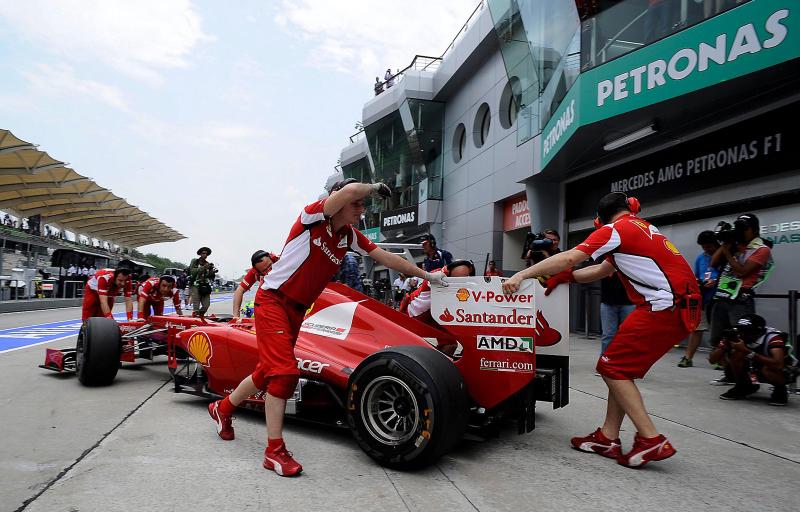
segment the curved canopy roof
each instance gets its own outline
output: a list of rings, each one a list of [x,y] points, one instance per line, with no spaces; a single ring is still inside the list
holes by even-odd
[[[56,224],[72,231],[125,246],[134,247],[162,242],[176,241],[186,237],[88,178],[81,175],[33,145],[14,136],[10,131],[0,129],[0,208],[9,209],[25,217],[41,215],[43,223]]]

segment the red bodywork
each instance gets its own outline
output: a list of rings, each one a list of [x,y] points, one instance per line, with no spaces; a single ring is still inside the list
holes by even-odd
[[[456,340],[453,334],[418,321],[338,283],[331,283],[307,312],[306,321],[295,346],[295,355],[303,377],[324,382],[340,391],[346,389],[350,373],[368,356],[387,347],[403,345],[421,345],[436,350],[432,344]],[[254,369],[258,359],[257,343],[252,319],[244,319],[235,324],[203,323],[199,319],[168,316],[150,318],[150,323],[172,325],[171,331],[176,331],[175,343],[204,365],[209,390],[220,395],[227,395]],[[467,390],[474,402],[483,407],[490,408],[500,403],[530,383],[534,377],[535,357],[533,353],[517,354],[531,367],[529,372],[484,371],[479,369],[479,356],[473,344],[464,342],[462,357],[455,361],[467,385]],[[349,330],[342,339],[310,332],[308,320],[315,318],[316,313],[338,305],[340,309],[348,309],[355,303]],[[458,333],[460,339],[474,340],[477,331],[487,331],[487,328],[469,328],[461,326]],[[510,329],[493,327],[492,334],[519,334]],[[205,338],[211,346],[206,359]],[[348,323],[345,314],[344,326]]]

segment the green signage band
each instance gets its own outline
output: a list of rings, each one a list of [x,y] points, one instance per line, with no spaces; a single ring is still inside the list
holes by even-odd
[[[576,81],[542,132],[541,168],[545,167],[579,127],[641,108],[773,66],[800,57],[800,4],[787,0],[753,0],[729,11],[581,74]]]

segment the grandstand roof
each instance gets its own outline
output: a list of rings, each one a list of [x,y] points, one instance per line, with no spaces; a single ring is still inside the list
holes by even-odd
[[[11,210],[24,217],[40,214],[44,223],[54,224],[78,233],[130,247],[136,247],[155,243],[176,241],[186,237],[88,178],[83,176],[29,143],[14,136],[10,131],[0,129],[0,208]]]

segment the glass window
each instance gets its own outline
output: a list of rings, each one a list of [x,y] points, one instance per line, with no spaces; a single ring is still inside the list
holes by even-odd
[[[515,77],[511,77],[501,93],[499,109],[499,118],[501,126],[505,129],[511,128],[517,120],[519,109],[519,79]]]
[[[612,60],[618,57],[671,35],[676,32],[735,7],[749,0],[705,0],[701,1],[673,0],[661,0],[657,2],[646,0],[623,0],[583,21],[582,26],[583,37],[581,43],[581,69],[585,70]]]
[[[416,204],[420,201],[431,198],[441,199],[443,167],[442,157],[443,147],[444,103],[430,101],[411,99],[404,102],[397,111],[366,127],[365,131],[374,167],[375,178],[385,182],[393,189],[393,196],[384,202],[382,206],[383,210],[391,210]]]
[[[491,117],[491,113],[487,103],[483,103],[479,108],[476,114],[473,131],[473,137],[475,146],[479,148],[483,146],[488,139]]]
[[[466,147],[466,130],[464,124],[460,123],[456,128],[454,134],[452,150],[453,159],[455,163],[459,163],[464,156],[464,152]]]

